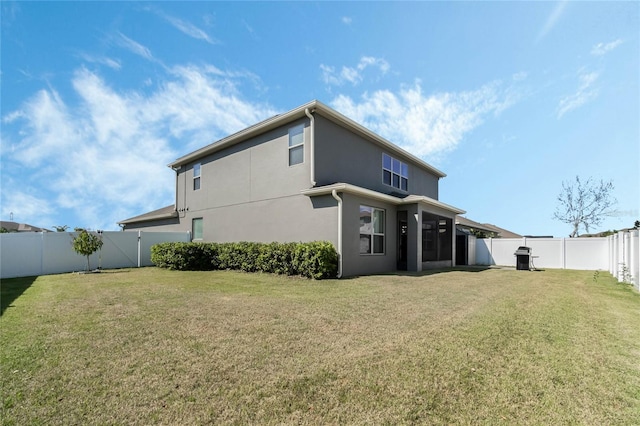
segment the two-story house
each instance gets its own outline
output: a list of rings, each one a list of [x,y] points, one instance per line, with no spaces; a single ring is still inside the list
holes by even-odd
[[[169,165],[176,173],[176,199],[173,205],[119,222],[125,230],[190,230],[194,241],[236,242],[241,241],[268,242],[288,242],[326,240],[335,244],[340,260],[340,275],[347,276],[404,270],[419,271],[430,268],[455,265],[455,217],[464,211],[438,201],[438,184],[444,173],[320,102],[313,101],[283,114],[275,116],[179,158]]]

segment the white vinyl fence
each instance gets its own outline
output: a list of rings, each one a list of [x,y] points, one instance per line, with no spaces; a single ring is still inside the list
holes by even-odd
[[[476,239],[476,264],[481,265],[515,266],[516,260],[514,253],[519,246],[531,247],[534,266],[538,268],[550,268],[588,270],[603,270],[608,271],[620,281],[631,282],[640,291],[640,239],[638,230],[631,230],[600,238],[549,238],[483,239]]]
[[[86,270],[86,257],[79,255],[73,250],[72,240],[78,233],[43,232],[41,233],[6,233],[0,234],[0,278],[6,278],[43,275]],[[190,242],[190,232],[131,232],[105,231],[100,233],[103,243],[102,249],[90,256],[90,265],[93,270],[99,267],[105,269],[148,266],[152,266],[150,249],[152,245],[163,242]]]

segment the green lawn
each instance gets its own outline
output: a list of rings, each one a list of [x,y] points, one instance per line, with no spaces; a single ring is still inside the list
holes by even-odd
[[[314,281],[269,275],[228,272],[182,272],[145,268],[109,271],[90,275],[68,274],[2,281],[2,316],[0,320],[0,373],[2,377],[3,424],[419,424],[541,424],[640,425],[640,295],[605,273],[553,270],[533,272],[496,269],[399,276],[376,276],[342,280]]]

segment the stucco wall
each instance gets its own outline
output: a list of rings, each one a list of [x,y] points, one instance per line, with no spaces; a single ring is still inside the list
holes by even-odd
[[[409,169],[408,188],[406,195],[413,194],[424,195],[438,200],[438,178],[415,164],[409,159],[387,150],[376,143],[353,133],[333,122],[321,116],[317,116],[315,120],[316,134],[316,156],[315,160],[316,168],[316,181],[319,186],[340,182],[348,183],[387,194],[391,193],[402,194],[403,192],[396,188],[384,184],[382,180],[382,154],[385,153],[407,164]]]
[[[201,164],[201,180],[200,189],[194,191],[193,182],[193,166],[196,162],[184,166],[179,172],[177,186],[177,207],[180,212],[188,211],[192,213],[225,206],[230,206],[262,200],[279,198],[299,194],[300,190],[310,187],[309,119],[301,119],[198,160]],[[288,165],[288,129],[302,123],[305,125],[304,134],[304,162],[293,166]]]
[[[348,194],[341,194],[343,201],[343,276],[348,276],[396,271],[397,263],[397,224],[396,207],[382,202]],[[385,254],[360,255],[360,205],[364,205],[385,210]]]

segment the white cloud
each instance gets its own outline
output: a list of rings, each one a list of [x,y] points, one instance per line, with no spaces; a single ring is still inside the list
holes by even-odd
[[[580,84],[576,93],[562,98],[559,103],[557,109],[557,118],[559,119],[568,112],[580,107],[597,96],[597,90],[592,87],[600,75],[595,72],[586,73],[582,72],[579,75]]]
[[[466,134],[481,124],[486,116],[490,114],[497,115],[517,102],[517,97],[511,89],[503,89],[501,83],[495,82],[483,86],[478,90],[456,93],[440,93],[427,96],[422,93],[421,82],[417,81],[414,85],[401,88],[397,94],[386,90],[377,91],[371,94],[365,93],[359,102],[344,95],[337,96],[331,104],[339,111],[417,156],[424,158],[431,155],[451,151],[459,144]]]
[[[595,56],[600,56],[604,55],[610,51],[614,49],[624,42],[620,39],[615,40],[615,41],[607,43],[599,43],[593,46],[592,51],[591,49],[591,54]]]
[[[350,25],[352,22],[352,18],[347,16],[344,16],[341,18],[341,22],[346,25]]]
[[[109,67],[115,70],[121,69],[121,64],[118,60],[114,59],[104,56],[96,56],[85,53],[81,53],[79,56],[86,62],[95,63],[101,64]]]
[[[390,67],[389,63],[385,60],[381,58],[377,58],[369,56],[363,56],[355,67],[349,67],[343,66],[341,70],[338,73],[334,67],[321,64],[320,68],[322,72],[322,79],[327,85],[338,86],[349,83],[355,86],[363,80],[363,72],[368,68],[375,68],[383,75],[389,71]]]
[[[180,31],[189,36],[195,39],[203,40],[211,44],[216,44],[219,42],[213,39],[203,30],[191,23],[175,17],[159,12],[159,14],[173,26]]]
[[[554,8],[551,12],[540,31],[535,41],[538,42],[544,38],[556,25],[560,19],[563,14],[568,2],[567,0],[562,0],[557,3]]]
[[[72,106],[65,103],[55,90],[42,90],[23,103],[20,109],[9,113],[3,119],[3,165],[14,164],[21,170],[15,176],[23,176],[26,170],[31,179],[19,186],[21,192],[31,194],[31,199],[16,191],[2,191],[3,208],[23,204],[31,215],[43,211],[42,221],[65,209],[75,212],[82,223],[67,223],[70,227],[81,226],[96,229],[116,229],[117,221],[172,203],[175,189],[174,173],[165,166],[176,157],[257,122],[277,112],[271,106],[244,101],[236,88],[241,79],[252,78],[252,74],[224,72],[213,66],[184,66],[173,68],[165,81],[157,85],[157,89],[149,94],[113,89],[100,75],[83,68],[74,73],[71,83],[80,103]],[[3,170],[3,183],[14,175],[10,169]]]
[[[28,193],[19,190],[17,185],[7,185],[7,182],[3,182],[2,201],[1,215],[4,219],[8,219],[12,216],[14,221],[20,223],[27,223],[31,225],[47,228],[51,228],[54,224],[50,223],[53,212],[50,205],[46,200]]]
[[[124,48],[135,54],[140,56],[148,60],[155,60],[151,52],[148,48],[137,42],[131,39],[120,32],[118,32],[118,37],[116,40],[119,45]]]

